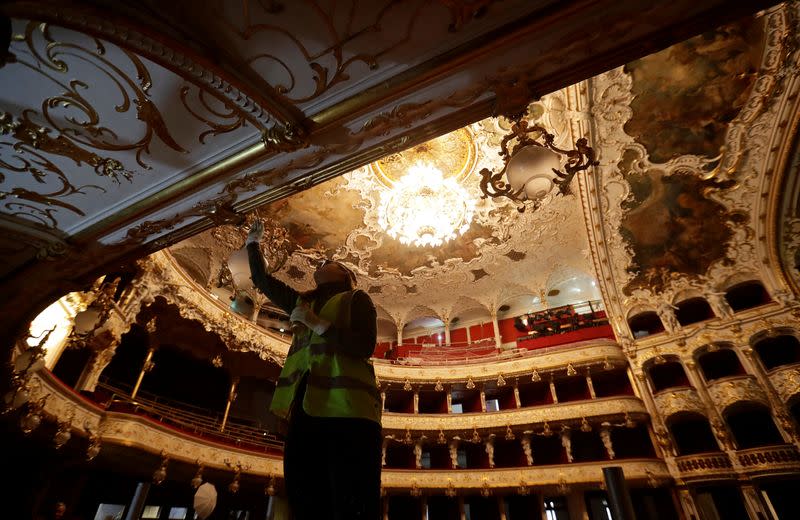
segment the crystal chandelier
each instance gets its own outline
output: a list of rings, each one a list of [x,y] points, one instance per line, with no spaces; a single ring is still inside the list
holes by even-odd
[[[407,174],[397,181],[390,191],[382,193],[378,214],[379,224],[389,235],[404,244],[422,247],[429,246],[438,246],[463,234],[468,230],[473,217],[476,201],[455,179],[445,178],[440,170],[427,163],[417,163],[409,168]]]

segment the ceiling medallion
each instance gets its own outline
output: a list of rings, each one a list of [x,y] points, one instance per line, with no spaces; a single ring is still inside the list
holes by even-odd
[[[393,238],[398,239],[401,243],[420,247],[431,246],[438,246],[463,234],[468,230],[474,214],[476,201],[453,177],[445,178],[443,172],[429,163],[418,162],[410,167],[405,175],[394,183],[391,189],[382,193],[378,211],[378,223]]]

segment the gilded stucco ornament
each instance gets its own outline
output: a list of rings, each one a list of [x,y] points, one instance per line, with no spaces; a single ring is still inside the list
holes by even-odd
[[[686,388],[675,390],[662,392],[654,395],[654,401],[659,413],[664,420],[677,413],[684,412],[696,412],[701,414],[705,414],[705,407],[696,391],[692,388]]]
[[[666,303],[673,304],[681,294],[695,293],[708,299],[716,315],[723,320],[731,319],[731,309],[719,296],[741,273],[752,273],[772,291],[772,278],[758,253],[759,243],[754,227],[758,221],[757,208],[759,183],[766,173],[765,168],[772,128],[780,119],[774,112],[791,93],[781,90],[779,84],[797,73],[797,66],[786,59],[793,41],[790,8],[775,8],[763,15],[765,45],[761,58],[761,66],[754,78],[749,97],[736,117],[729,123],[721,155],[717,157],[682,155],[661,163],[651,161],[649,150],[626,133],[626,125],[633,117],[634,90],[632,77],[623,67],[592,78],[592,115],[597,127],[592,139],[600,161],[596,178],[587,180],[588,209],[599,224],[589,228],[595,251],[595,263],[606,294],[610,314],[624,317],[635,307],[655,310]],[[631,284],[641,273],[636,270],[634,251],[630,241],[619,232],[630,211],[630,202],[635,196],[628,179],[635,175],[644,176],[657,170],[663,178],[692,178],[707,185],[704,191],[708,208],[714,208],[726,215],[724,221],[730,232],[725,257],[711,264],[705,273],[685,275],[674,272],[652,273],[645,284]],[[678,330],[668,313],[661,313],[667,318],[667,330]],[[621,294],[622,287],[628,287],[628,295]],[[658,292],[651,291],[646,287],[658,287]]]
[[[714,381],[708,384],[708,393],[720,412],[722,412],[730,406],[740,401],[755,401],[769,406],[769,400],[765,392],[756,379],[752,376],[739,376],[727,378],[721,381]]]
[[[800,394],[800,366],[789,366],[781,367],[773,370],[768,373],[768,377],[772,385],[777,392],[781,400],[786,403],[795,396]]]

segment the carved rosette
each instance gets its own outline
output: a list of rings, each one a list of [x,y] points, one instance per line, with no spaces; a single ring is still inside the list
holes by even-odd
[[[800,393],[800,367],[795,365],[778,368],[769,373],[769,378],[773,386],[778,393],[782,401],[787,402],[794,396]]]
[[[769,401],[765,392],[754,377],[749,375],[735,377],[713,382],[708,385],[708,393],[720,412],[722,412],[730,406],[740,401],[754,401],[769,406]]]
[[[696,390],[692,388],[684,388],[675,390],[662,392],[655,395],[654,400],[657,408],[661,416],[665,419],[679,412],[694,412],[705,415],[706,410]]]

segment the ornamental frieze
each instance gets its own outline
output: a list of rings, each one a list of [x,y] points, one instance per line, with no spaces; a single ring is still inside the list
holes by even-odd
[[[596,483],[603,481],[602,466],[608,466],[607,462],[588,463],[507,469],[446,471],[440,470],[382,470],[382,483],[384,488],[459,488],[516,488],[520,486],[562,486],[566,485]],[[614,465],[622,466],[627,482],[637,481],[650,482],[651,476],[662,482],[671,481],[671,477],[665,463],[655,460],[632,460],[630,461],[616,461]]]
[[[642,401],[634,397],[617,397],[572,403],[568,403],[496,412],[461,414],[405,414],[384,412],[382,422],[384,430],[393,430],[404,431],[408,429],[417,431],[460,430],[468,430],[500,427],[538,424],[595,417],[630,415],[646,415],[647,411]]]
[[[662,418],[666,419],[672,415],[681,412],[695,412],[704,415],[706,410],[697,392],[694,388],[684,388],[680,389],[662,392],[654,395],[654,400],[657,408]]]
[[[376,374],[382,382],[434,382],[463,381],[470,378],[474,380],[487,379],[496,379],[500,375],[509,382],[509,376],[530,379],[534,369],[541,374],[550,370],[565,369],[569,363],[575,367],[591,365],[608,361],[618,365],[625,362],[625,357],[620,347],[613,340],[599,339],[591,343],[572,348],[563,348],[544,354],[538,354],[534,351],[522,353],[519,357],[510,359],[486,360],[479,364],[451,366],[433,366],[401,365],[377,360],[374,364]]]
[[[800,393],[800,366],[796,365],[791,365],[776,369],[769,373],[769,378],[773,386],[778,393],[782,401],[787,402],[794,396]]]
[[[742,401],[754,401],[769,406],[769,401],[765,392],[753,376],[746,375],[726,378],[720,381],[709,382],[708,389],[709,394],[719,411],[723,411],[733,404]]]

